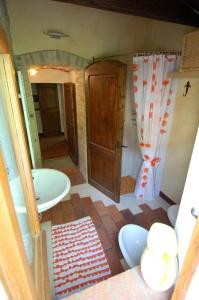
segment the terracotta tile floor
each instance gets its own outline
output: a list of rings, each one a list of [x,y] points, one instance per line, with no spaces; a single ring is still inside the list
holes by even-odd
[[[44,138],[40,138],[41,153],[43,161],[43,167],[48,168],[52,168],[60,171],[66,174],[69,178],[72,186],[82,184],[86,182],[78,167],[76,167],[68,155],[68,149],[67,144],[63,135],[59,136]]]
[[[122,255],[119,248],[118,241],[118,235],[120,228],[126,224],[136,224],[144,227],[148,230],[154,222],[161,222],[170,225],[166,212],[161,208],[152,210],[147,204],[139,205],[144,212],[134,215],[127,209],[120,211],[117,209],[115,205],[105,206],[102,201],[92,202],[91,197],[80,198],[78,194],[72,194],[70,200],[61,202],[51,209],[42,214],[42,222],[51,221],[53,225],[67,223],[87,216],[91,217],[99,235],[101,242],[109,264],[113,276],[122,272],[124,272],[120,262]]]

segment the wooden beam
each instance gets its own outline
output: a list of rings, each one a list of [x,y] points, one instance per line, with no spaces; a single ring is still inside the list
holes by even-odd
[[[124,1],[118,0],[53,0],[55,1],[75,4],[105,10],[113,11],[127,14],[149,18],[176,23],[190,25],[194,26],[199,27],[199,16],[196,12],[199,11],[199,6],[197,1],[191,0],[184,1],[174,0],[170,1],[144,0],[122,0]]]

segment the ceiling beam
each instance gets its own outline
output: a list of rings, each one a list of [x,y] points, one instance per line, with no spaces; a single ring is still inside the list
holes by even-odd
[[[199,4],[198,0],[136,0],[76,0],[53,0],[55,1],[75,4],[104,10],[108,10],[127,14],[165,21],[181,24],[189,25],[199,27]]]

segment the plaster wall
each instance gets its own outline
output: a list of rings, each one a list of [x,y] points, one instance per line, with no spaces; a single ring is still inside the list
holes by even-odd
[[[26,1],[28,0],[7,0],[8,11],[10,19],[14,53],[19,54],[28,53],[36,51],[57,49],[73,53],[88,58],[99,57],[121,53],[135,53],[139,51],[176,50],[181,50],[182,39],[184,34],[193,30],[193,27],[155,20],[114,12],[79,6],[72,4],[54,1],[42,0]],[[48,30],[61,31],[69,35],[69,38],[64,38],[60,40],[51,39],[42,32]]]
[[[199,79],[190,79],[189,78],[185,79],[179,80],[179,86],[177,95],[176,99],[176,103],[172,127],[169,141],[163,176],[162,181],[162,185],[161,190],[175,202],[180,203],[183,191],[188,169],[192,153],[194,143],[199,123],[199,104],[198,100],[199,90]],[[191,88],[188,93],[186,97],[183,96],[184,91],[184,87],[188,80],[190,80]]]
[[[69,81],[69,72],[59,71],[61,70],[49,69],[39,69],[35,75],[31,76],[30,75],[30,79],[31,83],[64,83]]]

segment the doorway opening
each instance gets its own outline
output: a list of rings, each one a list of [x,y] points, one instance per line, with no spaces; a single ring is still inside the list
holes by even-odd
[[[29,80],[30,80],[34,106],[34,113],[36,118],[37,130],[41,155],[42,168],[52,168],[60,171],[66,174],[70,179],[72,185],[77,185],[85,182],[84,177],[80,171],[79,166],[78,136],[77,129],[76,93],[75,84],[72,82],[68,71],[67,71],[48,68],[34,67],[35,73],[29,72]]]

